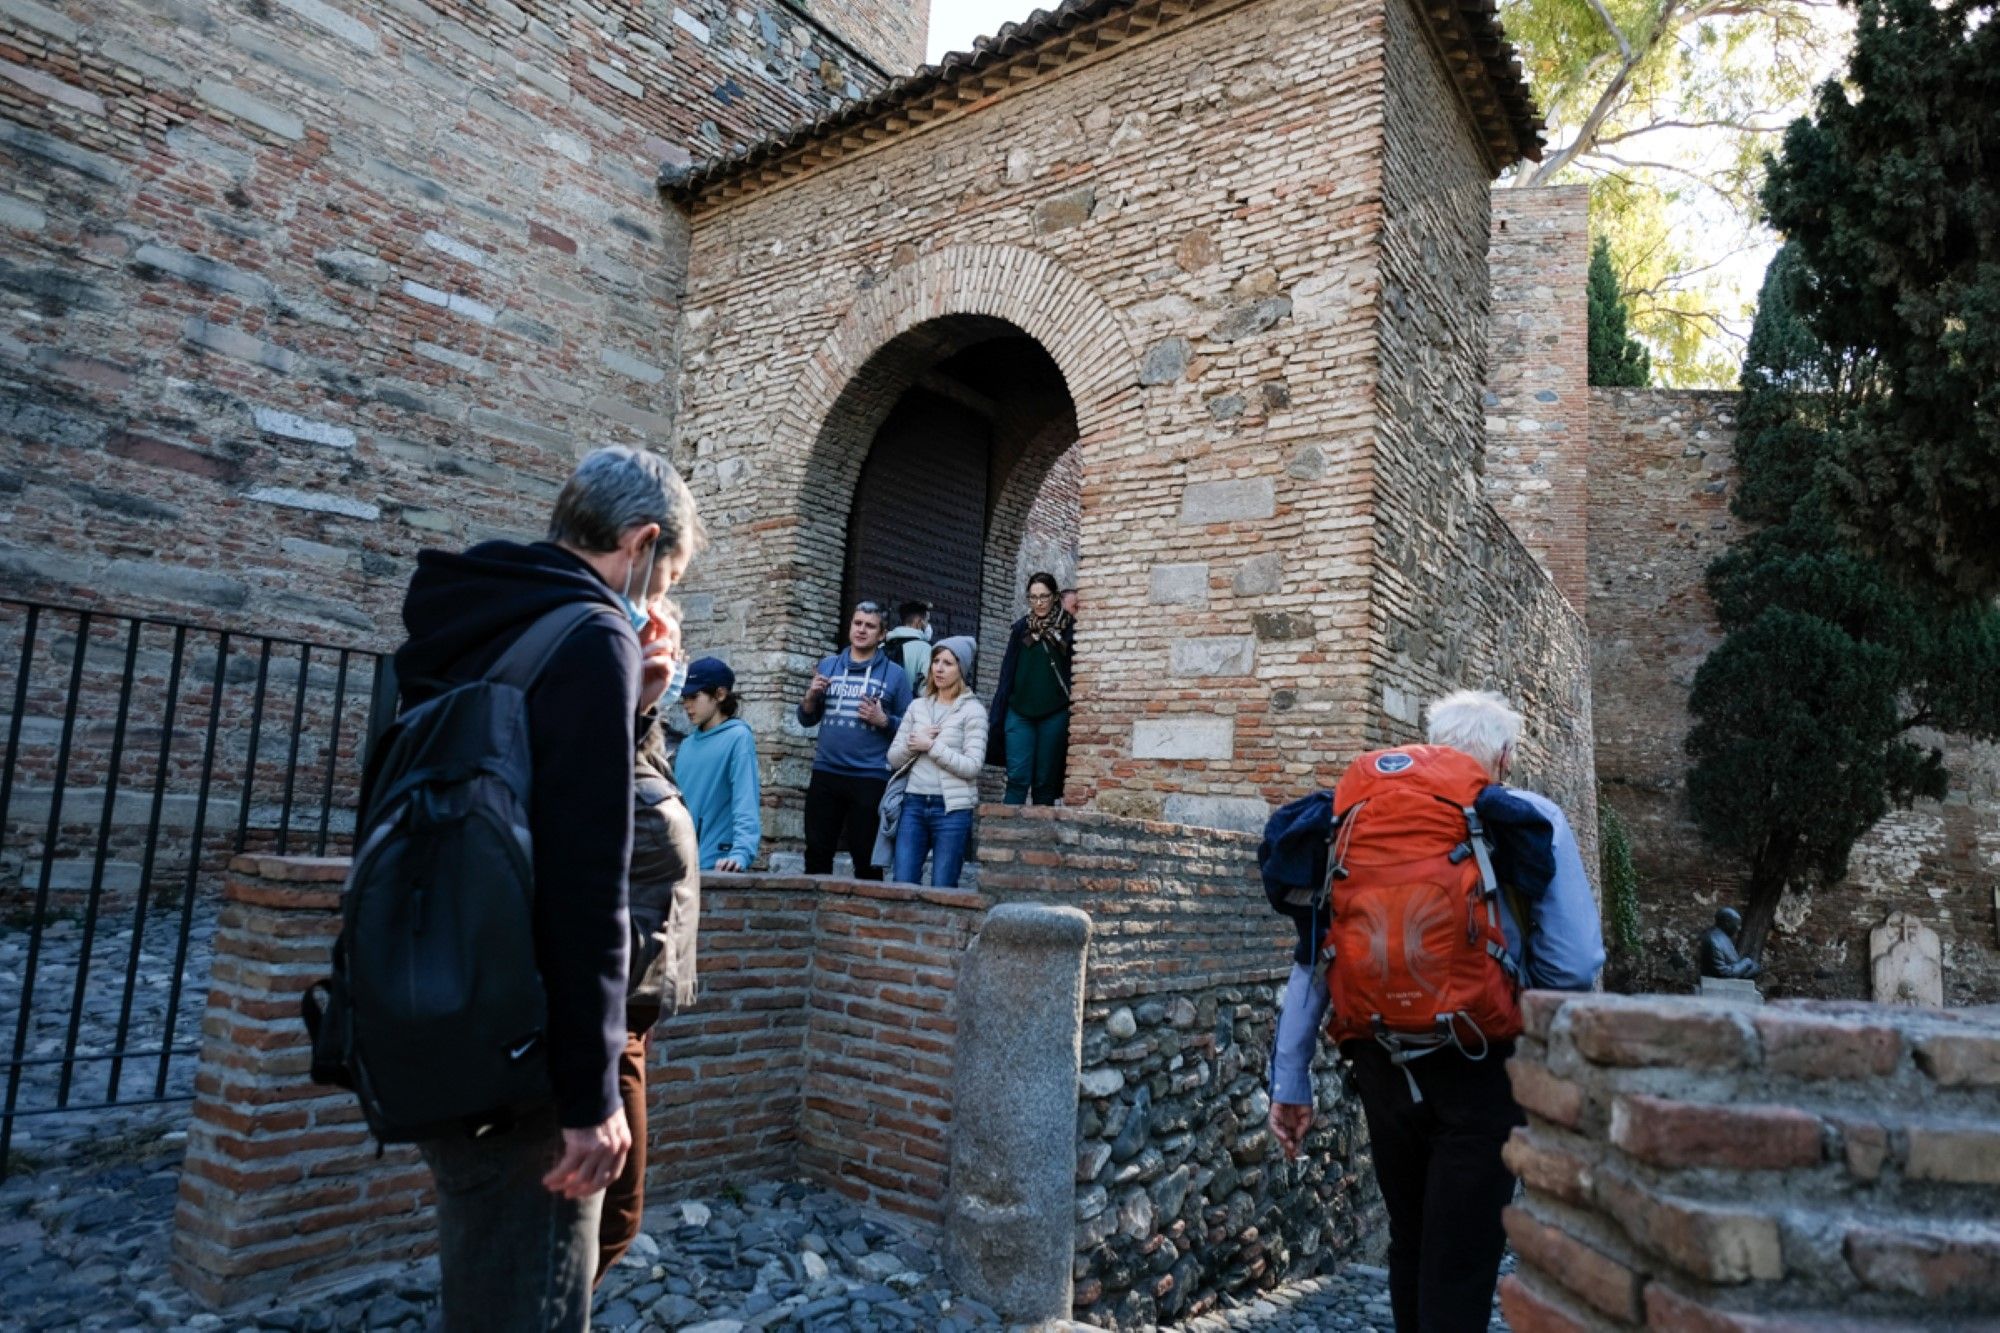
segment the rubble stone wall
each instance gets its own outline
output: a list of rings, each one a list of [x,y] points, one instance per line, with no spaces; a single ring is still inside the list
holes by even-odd
[[[1530,1117],[1505,1152],[1526,1191],[1505,1222],[1520,1270],[1501,1284],[1502,1306],[1515,1333],[1638,1328],[1754,1333],[1809,1327],[1984,1327],[2000,1310],[2000,1025],[1951,1013],[1819,1001],[1747,1006],[1677,997],[1572,996],[1539,991],[1527,997],[1528,1032],[1509,1068],[1516,1094]]]

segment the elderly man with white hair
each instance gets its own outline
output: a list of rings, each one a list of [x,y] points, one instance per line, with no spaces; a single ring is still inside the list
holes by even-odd
[[[1500,1151],[1514,1127],[1524,1122],[1504,1068],[1519,1026],[1517,994],[1521,988],[1590,989],[1605,958],[1596,903],[1570,825],[1558,805],[1539,794],[1506,786],[1523,719],[1498,693],[1465,690],[1439,699],[1428,708],[1428,745],[1375,752],[1358,759],[1338,790],[1297,801],[1273,817],[1263,853],[1267,893],[1299,923],[1300,944],[1285,995],[1271,1066],[1270,1127],[1288,1156],[1297,1156],[1313,1117],[1311,1059],[1330,1007],[1329,971],[1337,972],[1335,937],[1364,942],[1365,961],[1345,960],[1384,978],[1405,967],[1416,980],[1399,994],[1414,995],[1430,984],[1421,971],[1430,942],[1415,932],[1437,912],[1412,911],[1390,946],[1385,921],[1401,908],[1378,897],[1369,909],[1379,918],[1343,929],[1339,906],[1352,846],[1371,817],[1354,796],[1365,788],[1376,795],[1376,838],[1394,838],[1408,817],[1388,814],[1382,792],[1429,769],[1455,794],[1442,806],[1421,789],[1402,809],[1441,828],[1446,855],[1375,873],[1387,895],[1451,892],[1469,882],[1485,941],[1467,947],[1492,954],[1489,1009],[1504,1021],[1485,1030],[1467,1022],[1471,1007],[1436,1016],[1433,1032],[1400,1037],[1386,1029],[1382,1012],[1333,1013],[1341,1057],[1351,1069],[1368,1124],[1375,1168],[1390,1220],[1390,1293],[1397,1333],[1474,1333],[1487,1327],[1504,1237],[1500,1216],[1515,1188]],[[1352,997],[1358,988],[1342,980],[1334,992]],[[1285,892],[1311,882],[1319,893]],[[1336,828],[1347,841],[1328,848]],[[1357,881],[1371,869],[1353,862]]]

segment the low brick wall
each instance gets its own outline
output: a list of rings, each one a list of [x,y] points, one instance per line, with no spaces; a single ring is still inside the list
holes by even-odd
[[[1222,1291],[1269,1287],[1353,1255],[1375,1207],[1355,1109],[1330,1073],[1321,1079],[1321,1118],[1304,1165],[1283,1167],[1265,1130],[1264,1069],[1291,933],[1265,906],[1254,869],[1255,838],[1072,810],[981,809],[985,893],[771,876],[715,876],[704,886],[698,1003],[657,1029],[649,1111],[652,1195],[664,1199],[795,1173],[930,1229],[946,1214],[959,970],[989,906],[1007,900],[1077,907],[1092,916],[1078,1119],[1077,1309],[1084,1317],[1127,1327],[1210,1308]],[[378,1160],[350,1095],[310,1085],[297,994],[326,971],[345,861],[242,857],[232,865],[175,1240],[178,1269],[203,1301],[230,1307],[347,1270],[416,1255],[432,1244],[424,1171],[407,1149]]]
[[[289,1291],[314,1281],[404,1261],[434,1248],[427,1172],[413,1148],[378,1153],[352,1094],[308,1082],[309,1051],[299,1009],[299,994],[328,971],[329,951],[339,925],[339,896],[347,859],[238,856],[229,866],[215,941],[193,1113],[179,1187],[172,1243],[174,1272],[193,1295],[213,1307],[233,1306]]]
[[[1820,1002],[1749,1006],[1675,997],[1569,996],[1538,992],[1529,997],[1529,1032],[1510,1068],[1516,1093],[1531,1117],[1506,1150],[1526,1195],[1507,1215],[1507,1230],[1521,1268],[1501,1285],[1503,1306],[1515,1332],[1645,1328],[1755,1333],[1804,1328],[1992,1327],[2000,1302],[2000,1023],[1959,1012]]]
[[[978,894],[844,880],[716,875],[704,884],[698,959],[701,989],[696,1006],[657,1028],[651,1080],[649,1190],[663,1198],[699,1193],[731,1182],[796,1172],[860,1201],[934,1225],[942,1220],[955,1020],[952,999],[962,958],[989,901]]]

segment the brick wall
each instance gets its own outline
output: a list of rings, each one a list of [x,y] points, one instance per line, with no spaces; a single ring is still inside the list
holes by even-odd
[[[1376,419],[1374,539],[1376,566],[1370,642],[1375,685],[1368,741],[1386,745],[1420,739],[1422,704],[1455,687],[1495,689],[1507,694],[1528,720],[1514,780],[1549,793],[1567,811],[1594,869],[1595,811],[1588,645],[1583,622],[1490,504],[1479,483],[1480,456],[1489,446],[1481,404],[1488,354],[1487,253],[1492,228],[1484,147],[1455,109],[1443,64],[1413,15],[1390,5],[1384,205],[1382,317],[1378,324],[1382,408]],[[1321,760],[1319,778],[1329,781],[1347,757],[1336,753]]]
[[[656,199],[657,167],[735,148],[883,81],[789,4],[758,3],[385,0],[339,5],[289,0],[263,5],[12,0],[0,8],[0,224],[10,237],[0,273],[0,431],[7,441],[0,564],[13,591],[376,646],[394,639],[400,593],[416,548],[539,531],[545,506],[580,448],[611,441],[664,447],[675,416],[684,221]]]
[[[1492,192],[1493,222],[1489,253],[1492,311],[1486,405],[1485,492],[1576,609],[1585,612],[1588,589],[1589,434],[1587,279],[1589,260],[1588,187],[1568,186],[1538,189],[1497,189]]]
[[[698,1003],[658,1028],[650,1092],[651,1189],[660,1199],[700,1193],[742,1180],[796,1173],[928,1228],[944,1215],[959,966],[989,904],[1020,899],[1080,907],[1095,920],[1087,976],[1086,1076],[1078,1093],[1079,1309],[1130,1322],[1145,1310],[1191,1312],[1213,1304],[1217,1292],[1324,1269],[1354,1254],[1375,1212],[1355,1111],[1322,1053],[1319,1122],[1305,1167],[1281,1172],[1265,1132],[1263,1079],[1277,987],[1289,968],[1291,930],[1263,902],[1254,870],[1255,838],[1077,811],[981,808],[981,829],[993,860],[988,894],[801,878],[716,876],[704,886]],[[421,1168],[405,1149],[377,1162],[351,1096],[310,1085],[296,995],[326,971],[345,862],[246,856],[235,863],[221,927],[174,1249],[186,1282],[211,1305],[233,1304],[427,1248],[432,1238]]]
[[[1080,61],[856,153],[834,144],[806,170],[692,196],[686,437],[695,487],[722,537],[690,585],[711,617],[690,631],[730,656],[751,696],[794,699],[836,602],[850,496],[880,414],[926,367],[917,351],[973,322],[1001,320],[1040,342],[1063,372],[1081,437],[1079,577],[1088,587],[1066,798],[1127,816],[1245,829],[1368,742],[1410,735],[1424,694],[1461,683],[1499,684],[1523,696],[1535,718],[1536,766],[1561,788],[1589,792],[1582,640],[1548,601],[1531,560],[1502,549],[1473,479],[1482,428],[1487,161],[1415,16],[1404,4],[1240,5],[1220,0],[1121,40],[1114,58]],[[810,741],[775,715],[764,732],[774,830],[792,828]],[[1384,247],[1394,248],[1395,282],[1383,285]],[[1384,86],[1405,84],[1387,120]]]
[[[846,44],[868,58],[890,77],[904,76],[924,63],[928,40],[929,0],[814,0],[810,5],[802,3],[795,8],[802,13],[809,13]]]
[[[1640,959],[1624,966],[1621,985],[1683,990],[1694,986],[1693,935],[1707,926],[1717,906],[1741,900],[1742,870],[1704,847],[1686,810],[1684,741],[1689,725],[1686,701],[1697,667],[1720,638],[1703,580],[1707,566],[1738,534],[1727,505],[1736,465],[1733,393],[1595,388],[1592,395],[1591,620],[1598,770],[1606,795],[1631,834],[1647,943]],[[1985,1003],[2000,995],[2000,929],[1992,894],[2000,859],[2000,747],[1936,735],[1953,776],[1946,799],[1888,815],[1855,849],[1848,881],[1831,892],[1786,901],[1766,952],[1767,987],[1780,994],[1864,997],[1870,992],[1867,932],[1897,910],[1910,911],[1941,935],[1947,1003]]]
[[[1813,1327],[1985,1327],[2000,1310],[2000,1026],[1947,1013],[1811,1001],[1759,1007],[1657,997],[1640,999],[1536,993],[1529,997],[1530,1032],[1510,1066],[1515,1091],[1530,1117],[1505,1150],[1526,1191],[1505,1221],[1520,1270],[1501,1284],[1502,1306],[1515,1333],[1633,1328],[1752,1333]]]
[[[299,994],[328,971],[328,952],[339,927],[339,895],[347,861],[245,856],[232,863],[217,929],[193,1111],[181,1176],[172,1245],[175,1275],[199,1299],[211,1306],[231,1306],[423,1254],[436,1247],[427,1172],[413,1148],[399,1147],[379,1156],[353,1095],[307,1082],[310,1056],[299,1014]]]

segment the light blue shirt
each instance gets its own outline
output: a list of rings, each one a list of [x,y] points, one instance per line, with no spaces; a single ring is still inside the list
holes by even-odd
[[[1554,873],[1545,892],[1524,902],[1530,924],[1530,946],[1524,953],[1522,933],[1507,894],[1501,894],[1501,923],[1509,952],[1531,988],[1578,991],[1591,989],[1605,959],[1599,914],[1572,830],[1558,805],[1536,793],[1508,787],[1505,795],[1525,802],[1548,819],[1552,827]],[[1313,1088],[1310,1067],[1330,1002],[1323,967],[1294,964],[1285,991],[1270,1064],[1271,1101],[1288,1104],[1312,1104]]]

